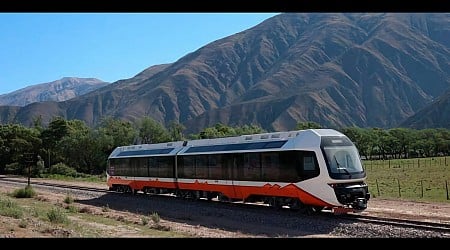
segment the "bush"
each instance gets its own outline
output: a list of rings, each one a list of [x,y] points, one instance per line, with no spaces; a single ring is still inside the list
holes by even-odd
[[[34,189],[29,185],[25,186],[27,187],[21,189],[17,189],[13,191],[12,196],[16,198],[31,198],[36,196],[36,193]]]
[[[149,221],[148,217],[144,216],[142,216],[141,219],[143,225],[147,225],[149,222]]]
[[[51,223],[67,223],[69,220],[65,212],[58,208],[53,208],[47,213],[47,217]]]
[[[70,176],[73,177],[77,177],[77,172],[75,169],[68,166],[63,163],[58,163],[56,164],[51,166],[48,171],[50,174]]]
[[[160,222],[160,217],[158,213],[157,212],[153,212],[151,215],[151,218],[154,223],[157,224]]]
[[[14,163],[8,164],[5,165],[5,173],[8,174],[12,174],[17,175],[22,174],[22,168],[19,163],[15,162]]]
[[[74,202],[74,198],[69,194],[65,197],[64,201],[66,204],[70,204]]]
[[[71,213],[78,213],[79,210],[78,207],[77,207],[73,205],[69,205],[65,208]]]
[[[26,220],[25,219],[21,219],[21,221],[19,223],[19,227],[22,228],[26,228],[28,224]]]

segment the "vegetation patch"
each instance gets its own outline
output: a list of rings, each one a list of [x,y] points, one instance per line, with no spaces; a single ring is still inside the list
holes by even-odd
[[[70,222],[69,219],[64,211],[58,208],[53,208],[47,213],[47,217],[48,219],[51,223],[62,224],[68,223]]]
[[[16,198],[31,198],[36,196],[37,194],[33,188],[29,185],[28,184],[25,188],[17,189],[13,191],[12,196]]]
[[[7,199],[0,198],[0,215],[5,216],[11,217],[17,219],[22,218],[23,216],[23,209],[15,202],[10,199],[6,198]]]

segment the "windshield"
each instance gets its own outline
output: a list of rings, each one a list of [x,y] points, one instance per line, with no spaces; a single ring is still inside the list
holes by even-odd
[[[330,172],[334,174],[346,174],[351,176],[354,173],[359,173],[363,172],[363,168],[357,150],[354,146],[331,146],[323,148],[330,168]]]

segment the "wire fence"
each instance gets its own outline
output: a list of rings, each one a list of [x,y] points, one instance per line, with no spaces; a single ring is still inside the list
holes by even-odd
[[[371,193],[373,197],[400,198],[418,200],[441,201],[450,201],[449,193],[450,171],[450,162],[448,157],[435,157],[431,158],[402,159],[394,160],[363,161],[365,169],[367,173],[367,182]]]

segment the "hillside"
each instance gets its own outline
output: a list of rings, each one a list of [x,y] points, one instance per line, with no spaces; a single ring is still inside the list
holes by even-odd
[[[132,121],[143,116],[149,116],[164,124],[174,120],[184,124],[188,133],[195,132],[219,122],[233,126],[254,123],[269,131],[293,129],[298,122],[311,121],[330,127],[358,126],[363,127],[394,127],[429,104],[450,86],[450,19],[450,14],[369,13],[365,14],[352,13],[338,14],[315,13],[305,14],[287,13],[275,16],[249,29],[210,43],[170,64],[153,66],[131,78],[118,81],[105,87],[66,101],[25,106],[15,113],[1,117],[1,121],[14,119],[25,124],[31,124],[30,114],[39,114],[47,119],[55,115],[61,115],[67,118],[84,120],[90,125],[96,124],[105,115]]]
[[[409,127],[417,129],[422,129],[434,127],[435,128],[450,128],[450,89],[438,98],[431,104],[420,110],[414,115],[408,118],[399,125],[402,127]]]
[[[0,95],[0,106],[25,106],[31,103],[49,101],[64,101],[87,93],[101,87],[105,86],[109,83],[93,78],[64,77],[62,79],[50,82],[33,85],[23,88],[7,94]]]

